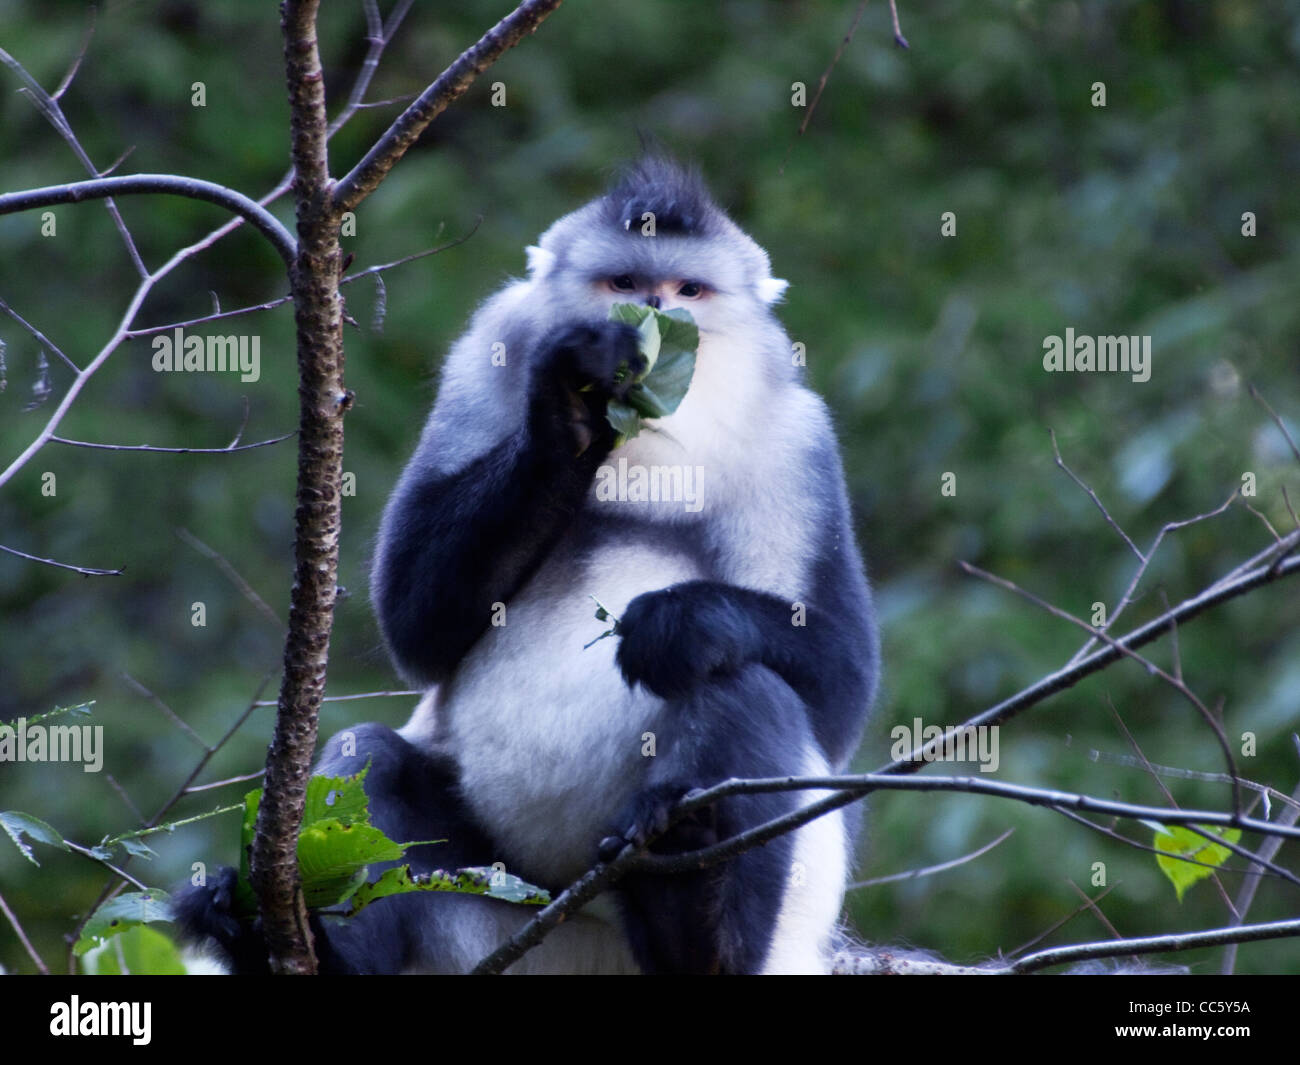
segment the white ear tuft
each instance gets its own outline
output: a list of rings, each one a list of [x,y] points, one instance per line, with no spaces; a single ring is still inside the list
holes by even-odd
[[[769,277],[758,281],[757,286],[757,292],[760,299],[766,304],[771,304],[781,299],[788,286],[788,281]]]
[[[548,274],[556,259],[555,254],[538,246],[529,246],[525,249],[529,273],[535,280],[542,279]]]

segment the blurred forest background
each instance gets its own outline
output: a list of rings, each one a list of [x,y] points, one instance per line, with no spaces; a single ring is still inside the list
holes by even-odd
[[[899,1],[909,52],[894,46],[886,2],[870,2],[802,137],[791,83],[814,88],[853,19],[856,2],[568,2],[444,114],[358,215],[353,269],[422,251],[480,227],[460,246],[385,274],[387,316],[374,332],[375,285],[348,286],[347,378],[358,399],[348,418],[341,585],[328,688],[332,696],[397,688],[367,602],[367,566],[381,507],[424,422],[442,356],[477,302],[524,267],[523,249],[556,217],[595,194],[644,129],[702,168],[721,201],[767,250],[790,289],[780,314],[837,418],[858,526],[878,594],[884,637],[884,686],[858,768],[885,763],[893,724],[958,722],[1059,667],[1082,642],[1077,629],[957,570],[968,559],[1086,618],[1097,599],[1114,605],[1137,561],[1082,491],[1054,467],[1049,435],[1144,549],[1163,523],[1215,508],[1253,471],[1257,507],[1281,532],[1292,528],[1280,487],[1300,504],[1300,466],[1247,387],[1251,382],[1300,435],[1300,78],[1300,7],[1283,2]],[[167,455],[46,447],[0,494],[0,544],[123,576],[89,578],[0,554],[0,721],[92,700],[106,739],[105,773],[68,765],[0,764],[0,808],[32,812],[84,845],[134,827],[175,791],[203,750],[123,677],[149,688],[210,744],[234,721],[281,655],[281,632],[180,529],[220,552],[280,618],[288,613],[295,455],[293,441],[232,455]],[[1076,909],[1100,860],[1114,889],[1099,907],[1120,933],[1137,936],[1228,924],[1229,912],[1209,882],[1178,903],[1151,856],[1040,810],[992,799],[898,793],[873,798],[860,875],[874,877],[956,858],[1014,828],[993,852],[939,876],[851,892],[849,912],[864,938],[921,945],[963,962],[1021,946]],[[98,167],[134,148],[119,172],[173,172],[212,179],[260,197],[287,167],[287,119],[277,10],[265,2],[109,1],[62,107]],[[262,378],[152,372],[149,341],[126,344],[89,384],[58,432],[70,438],[124,444],[222,448],[248,414],[245,443],[290,432],[298,420],[291,311],[287,306],[214,329],[261,335]],[[1005,727],[998,778],[1162,804],[1159,788],[1139,769],[1091,759],[1090,750],[1131,755],[1108,699],[1154,763],[1221,771],[1215,740],[1180,696],[1124,661]],[[1282,582],[1228,604],[1179,631],[1186,680],[1210,705],[1222,698],[1228,734],[1256,733],[1259,755],[1239,760],[1245,775],[1291,792],[1300,768],[1292,738],[1300,707],[1300,584]],[[38,212],[0,218],[0,296],[83,366],[112,332],[136,278],[102,203],[57,208],[57,237],[42,237]],[[227,309],[285,294],[281,263],[246,227],[171,276],[146,304],[140,324],[160,324]],[[38,869],[0,841],[0,890],[48,960],[61,965],[66,934],[106,881],[92,861],[37,845]],[[1201,588],[1271,541],[1259,518],[1236,506],[1167,540],[1121,630]],[[508,0],[417,5],[385,55],[369,99],[415,93],[510,8]],[[0,68],[0,190],[14,191],[87,176],[8,71]],[[41,402],[40,344],[1,315],[0,467],[32,441],[72,379],[48,350],[50,394]],[[83,3],[0,0],[0,44],[51,90],[78,51],[88,18]],[[1080,334],[1150,334],[1152,378],[1044,373],[1043,338],[1072,326]],[[172,197],[117,201],[149,265],[225,220],[217,208]],[[173,886],[195,861],[234,862],[239,819],[229,814],[150,840],[158,857],[130,868],[150,884]],[[321,34],[331,100],[341,105],[365,53],[361,3],[324,4]],[[214,780],[260,768],[274,711],[258,710],[200,778]],[[364,111],[332,142],[333,171],[341,175],[397,113],[397,106]],[[358,720],[405,721],[410,697],[327,704],[322,737]],[[1300,973],[1295,940],[1243,946],[1239,971]],[[1250,919],[1295,916],[1296,890],[1266,880]],[[1181,805],[1226,803],[1222,784],[1169,780]],[[1106,939],[1108,929],[1086,912],[1046,942]],[[249,784],[187,798],[174,817],[237,801]],[[0,921],[0,965],[32,970],[8,924]],[[1221,951],[1180,956],[1198,972],[1217,968]],[[491,82],[507,86],[507,107],[491,107]],[[940,496],[943,472],[957,473],[957,496]],[[957,237],[939,235],[945,211],[956,212]],[[1257,215],[1258,236],[1241,235],[1245,211]],[[206,85],[206,107],[191,106],[192,83]],[[191,625],[193,603],[206,603],[206,627]],[[1106,107],[1092,106],[1093,83],[1105,82]],[[1170,663],[1168,640],[1148,652]]]

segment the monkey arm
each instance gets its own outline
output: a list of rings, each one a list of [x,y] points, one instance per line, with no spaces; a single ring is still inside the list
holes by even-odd
[[[488,451],[451,473],[437,461],[460,443],[445,432],[427,433],[407,468],[384,515],[372,577],[373,600],[382,631],[401,673],[416,683],[427,684],[443,682],[490,623],[495,604],[507,602],[531,576],[573,520],[599,466],[613,446],[615,435],[604,414],[619,365],[638,360],[633,329],[613,322],[564,330],[537,361],[525,423]]]
[[[806,705],[815,736],[833,765],[840,765],[851,756],[872,697],[878,652],[869,618],[869,602],[859,605],[839,596],[829,605],[787,601],[763,592],[714,581],[689,581],[636,598],[621,619],[622,640],[617,656],[627,682],[640,683],[664,698],[677,698],[714,675],[732,673],[748,662],[760,662],[782,678]]]

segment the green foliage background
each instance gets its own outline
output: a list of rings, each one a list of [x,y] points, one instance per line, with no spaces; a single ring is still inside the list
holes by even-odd
[[[1083,494],[1053,466],[1048,432],[1141,546],[1166,522],[1212,509],[1254,471],[1257,509],[1286,530],[1283,484],[1300,503],[1300,476],[1282,437],[1245,391],[1249,381],[1299,430],[1300,8],[1281,2],[900,1],[910,52],[892,45],[886,4],[870,3],[802,138],[791,83],[815,85],[854,16],[853,2],[569,2],[444,115],[361,212],[348,247],[361,267],[432,247],[483,223],[466,244],[387,274],[384,331],[371,332],[375,286],[349,287],[348,380],[358,399],[347,423],[347,461],[357,493],[344,501],[340,607],[332,646],[331,694],[396,688],[367,603],[367,562],[380,509],[430,405],[439,360],[476,303],[523,266],[523,250],[552,219],[592,196],[645,129],[702,167],[720,198],[792,283],[781,315],[838,419],[857,520],[877,588],[885,642],[885,683],[860,767],[887,760],[889,727],[914,719],[954,724],[1059,666],[1081,642],[1076,630],[956,571],[961,558],[1008,577],[1080,615],[1121,592],[1136,561]],[[289,443],[227,457],[129,454],[49,446],[0,492],[0,543],[65,562],[126,569],[122,577],[92,579],[0,555],[0,720],[93,699],[106,737],[106,773],[65,765],[0,765],[0,807],[32,811],[83,844],[133,826],[169,797],[201,754],[199,746],[121,678],[129,673],[213,743],[279,661],[280,633],[214,565],[176,535],[184,527],[223,555],[281,617],[288,612],[294,455]],[[864,938],[925,946],[962,961],[1021,946],[1077,907],[1099,861],[1115,889],[1100,906],[1121,934],[1151,934],[1228,923],[1219,893],[1203,882],[1179,906],[1151,856],[1039,811],[992,800],[894,794],[872,800],[863,877],[951,860],[1013,826],[1017,832],[992,854],[936,877],[852,893],[850,911]],[[286,110],[274,4],[103,3],[87,58],[62,105],[98,166],[134,149],[120,169],[199,175],[259,196],[286,168]],[[246,442],[284,433],[297,423],[291,312],[285,306],[220,330],[261,334],[262,379],[152,373],[148,342],[127,344],[92,381],[59,431],[73,439],[220,448],[249,408]],[[1089,750],[1130,753],[1107,705],[1111,702],[1154,762],[1220,770],[1211,735],[1176,694],[1126,662],[1047,703],[1003,732],[1000,778],[1161,803],[1159,789],[1138,770],[1090,760]],[[1256,733],[1259,752],[1242,771],[1290,792],[1300,683],[1300,586],[1281,584],[1235,602],[1179,632],[1186,678],[1209,703],[1222,699],[1228,734]],[[56,238],[41,237],[37,214],[0,217],[0,295],[84,366],[109,334],[133,286],[132,269],[102,205],[58,208]],[[284,293],[279,261],[260,239],[243,230],[168,279],[141,317],[158,324],[245,304]],[[0,843],[0,889],[48,960],[104,882],[91,862],[43,847],[39,871]],[[1260,519],[1236,506],[1220,519],[1174,534],[1154,563],[1133,624],[1204,585],[1270,541]],[[414,93],[509,9],[501,0],[417,6],[384,60],[370,99]],[[0,69],[0,189],[15,190],[84,177],[68,149]],[[0,0],[0,44],[52,88],[77,50],[86,20],[82,4]],[[31,411],[39,345],[1,316],[7,371],[0,399],[0,462],[7,464],[36,434],[71,379],[51,356],[52,397]],[[1151,334],[1152,380],[1043,373],[1042,338],[1073,326],[1081,334]],[[217,208],[175,199],[130,198],[119,206],[152,266],[221,220]],[[196,862],[234,862],[238,826],[233,816],[152,839],[158,859],[131,867],[150,884],[173,885]],[[321,30],[332,100],[342,101],[365,51],[360,3],[325,4]],[[261,709],[203,774],[211,781],[260,767],[271,725]],[[342,174],[396,111],[366,110],[333,142],[334,171]],[[323,736],[359,719],[405,720],[411,698],[329,704]],[[1239,970],[1300,972],[1300,947],[1280,941],[1242,947]],[[1295,916],[1296,891],[1265,882],[1250,918]],[[1222,785],[1171,780],[1180,804],[1224,802]],[[1108,930],[1086,913],[1047,941],[1105,938]],[[240,784],[185,800],[178,817],[235,800]],[[0,922],[0,964],[31,969],[8,926]],[[958,237],[940,238],[943,211],[957,213]],[[1178,959],[1211,971],[1218,951]],[[957,474],[956,498],[938,493],[944,471]],[[1258,236],[1241,236],[1242,212],[1257,214]],[[490,106],[493,81],[506,84],[507,107]],[[196,601],[207,604],[206,628],[189,623]],[[1106,83],[1107,107],[1089,103],[1096,81]],[[44,472],[57,475],[57,496],[41,495]],[[197,81],[206,84],[207,107],[189,103]]]

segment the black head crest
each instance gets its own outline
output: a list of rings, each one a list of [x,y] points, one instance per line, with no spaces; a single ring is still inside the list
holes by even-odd
[[[645,155],[629,166],[620,176],[604,198],[609,224],[629,232],[640,233],[648,213],[654,216],[654,232],[664,234],[698,236],[707,234],[718,209],[702,179],[697,172],[661,155]]]

